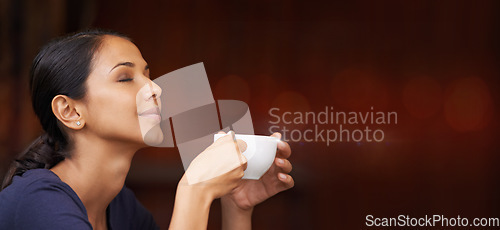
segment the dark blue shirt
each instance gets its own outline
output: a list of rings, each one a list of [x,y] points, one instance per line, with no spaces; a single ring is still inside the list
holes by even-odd
[[[77,195],[70,186],[60,180],[58,176],[51,171],[46,169],[34,169],[26,172],[21,176],[15,176],[12,183],[0,193],[0,229],[62,229],[87,230],[92,228],[88,218],[86,209]],[[111,229],[159,229],[152,216],[137,200],[131,190],[124,187],[108,206],[107,212],[108,228]]]

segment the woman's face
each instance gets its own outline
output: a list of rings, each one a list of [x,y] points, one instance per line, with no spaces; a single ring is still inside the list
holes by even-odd
[[[159,97],[161,93],[160,87],[150,80],[149,69],[139,50],[131,41],[115,36],[105,36],[102,46],[96,54],[90,75],[87,80],[87,93],[84,100],[86,113],[84,117],[85,121],[85,128],[97,136],[106,140],[144,145],[145,144],[153,145],[162,141],[163,137],[160,127],[160,104]]]

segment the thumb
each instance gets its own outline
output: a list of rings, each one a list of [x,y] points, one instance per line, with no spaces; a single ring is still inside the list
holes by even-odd
[[[242,153],[246,151],[247,147],[247,146],[246,142],[240,139],[238,139],[236,140],[239,148],[241,152]]]
[[[247,147],[247,146],[246,142],[240,139],[237,139],[237,144],[240,151],[239,156],[240,162],[243,168],[243,170],[246,170],[247,166],[247,160],[245,156],[242,153],[246,151]]]
[[[240,148],[240,153],[238,153],[240,156],[240,160],[242,167],[243,165],[243,170],[246,170],[247,168],[247,164],[248,160],[247,159],[243,153],[244,152],[247,150],[247,143],[243,140],[237,139],[236,142],[238,145],[239,150]]]
[[[247,166],[247,158],[242,154],[240,154],[240,162],[243,169],[244,170],[246,170]]]

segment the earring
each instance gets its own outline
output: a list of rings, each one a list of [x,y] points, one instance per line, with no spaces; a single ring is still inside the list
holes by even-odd
[[[77,126],[80,126],[81,124],[80,120],[79,122],[78,120],[76,123]]]

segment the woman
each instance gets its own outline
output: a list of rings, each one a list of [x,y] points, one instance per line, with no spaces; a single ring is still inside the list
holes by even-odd
[[[149,79],[149,67],[136,46],[126,37],[113,33],[94,30],[76,34],[52,42],[43,48],[34,60],[30,76],[30,85],[33,108],[45,132],[14,163],[4,181],[0,195],[0,229],[158,229],[151,215],[135,198],[133,193],[123,185],[133,157],[138,149],[146,147],[139,126],[136,96],[140,89],[147,84],[151,88],[149,96],[144,98],[145,103],[154,103],[162,90]],[[281,191],[293,187],[293,180],[288,174],[291,170],[291,164],[287,159],[291,153],[288,144],[279,141],[277,157],[271,169],[259,180],[241,180],[246,162],[240,162],[235,168],[226,171],[204,183],[190,184],[184,175],[178,185],[170,229],[206,229],[210,205],[214,199],[221,198],[223,222],[223,229],[251,229],[251,212],[254,206]],[[228,145],[235,145],[229,136],[221,139],[209,147],[210,151],[226,151]],[[200,172],[215,165],[207,165],[203,168],[187,169]],[[244,143],[239,142],[240,148],[245,148]],[[280,133],[272,134],[280,139]],[[210,164],[216,161],[206,160]]]

